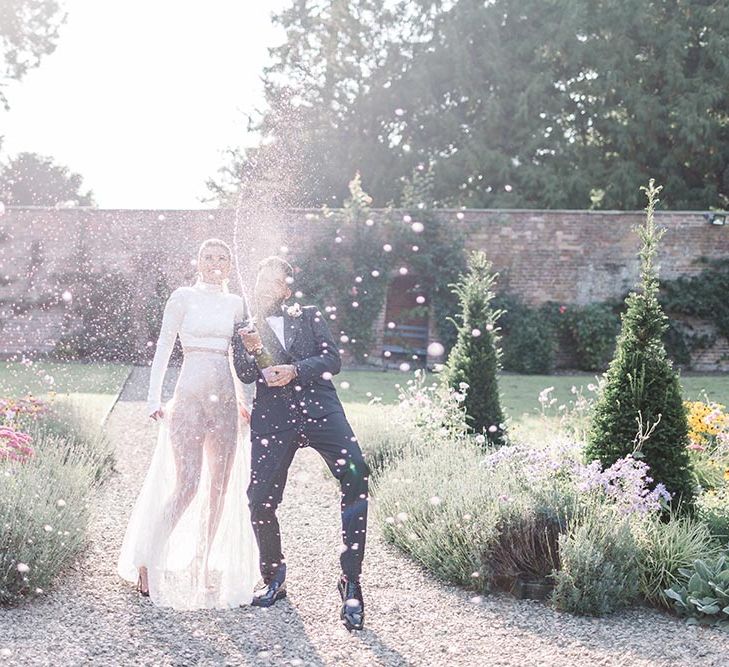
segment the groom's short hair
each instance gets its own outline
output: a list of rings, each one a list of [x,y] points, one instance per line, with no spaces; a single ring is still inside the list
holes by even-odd
[[[278,256],[269,256],[259,262],[258,269],[259,271],[266,267],[274,267],[284,273],[287,278],[294,279],[294,270],[291,264],[284,259]]]

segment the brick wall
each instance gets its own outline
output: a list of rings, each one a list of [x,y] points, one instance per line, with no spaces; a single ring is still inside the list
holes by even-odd
[[[64,275],[77,264],[80,252],[84,250],[94,272],[123,273],[131,282],[139,323],[157,271],[162,271],[171,287],[191,281],[195,275],[194,262],[199,242],[214,235],[232,242],[236,216],[233,210],[193,211],[158,211],[25,208],[8,208],[0,219],[0,355],[24,352],[49,353],[70,324],[67,306],[61,297],[65,290]],[[441,210],[438,215],[466,229],[468,248],[485,250],[500,274],[499,286],[534,305],[549,300],[579,305],[624,295],[636,281],[638,264],[635,254],[638,241],[633,228],[643,220],[641,212],[538,211],[531,210]],[[662,278],[699,273],[698,258],[729,258],[729,228],[709,225],[702,214],[693,212],[657,213],[657,223],[666,228],[659,255]],[[249,284],[256,258],[305,242],[307,228],[317,225],[318,212],[297,210],[278,214],[241,214],[238,221],[239,257],[245,284]],[[694,361],[697,369],[729,369],[729,343],[722,339],[713,349],[702,352]],[[141,347],[147,343],[142,327],[135,334]],[[375,323],[381,332],[383,323]]]

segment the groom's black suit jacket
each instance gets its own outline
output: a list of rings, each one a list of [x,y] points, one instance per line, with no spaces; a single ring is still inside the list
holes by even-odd
[[[335,375],[341,370],[341,362],[336,343],[329,330],[323,314],[313,305],[301,308],[298,316],[289,314],[287,307],[282,309],[284,328],[285,348],[280,342],[264,318],[257,326],[264,345],[272,355],[276,364],[293,364],[297,370],[297,377],[288,385],[281,387],[268,387],[252,356],[245,349],[237,330],[244,323],[238,324],[232,341],[235,371],[242,382],[246,384],[256,382],[256,389],[251,416],[251,431],[257,434],[267,434],[304,425],[310,417],[316,419],[337,412],[343,412],[334,384],[323,376],[327,374]]]

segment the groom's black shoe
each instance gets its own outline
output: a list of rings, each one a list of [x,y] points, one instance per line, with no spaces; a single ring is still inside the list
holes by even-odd
[[[350,581],[344,576],[339,580],[338,588],[342,601],[342,606],[340,617],[348,631],[361,630],[364,624],[364,604],[360,582],[358,580],[354,581]]]
[[[287,594],[285,581],[279,581],[275,579],[266,584],[263,584],[255,593],[251,604],[254,606],[265,607],[270,607],[279,600],[285,598]]]

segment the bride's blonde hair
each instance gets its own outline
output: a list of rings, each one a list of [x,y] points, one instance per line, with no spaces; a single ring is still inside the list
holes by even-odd
[[[226,251],[232,267],[233,259],[233,254],[230,246],[223,240],[216,238],[210,238],[203,241],[200,246],[198,252],[198,263],[199,265],[204,250],[210,247],[221,247]],[[224,279],[222,282],[222,288],[225,293],[229,292],[228,279]],[[197,280],[201,280],[202,276],[198,271]]]

